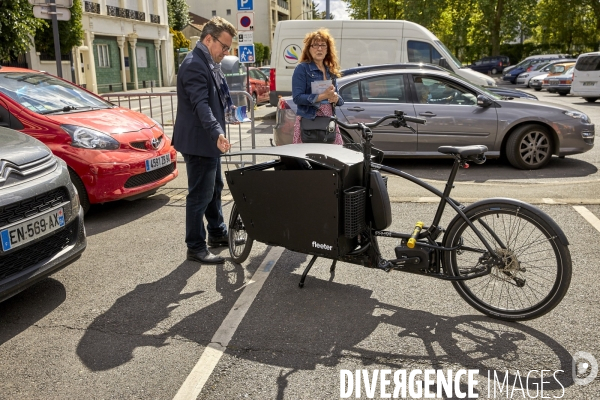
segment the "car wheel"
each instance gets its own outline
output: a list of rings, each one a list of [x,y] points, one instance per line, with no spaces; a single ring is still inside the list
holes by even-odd
[[[494,67],[491,71],[492,76],[493,75],[496,75],[498,72],[499,71],[495,68]]]
[[[567,93],[563,92],[562,92],[557,93],[561,96],[567,96]]]
[[[256,93],[252,93],[252,97],[255,107],[258,103],[257,95]]]
[[[585,97],[584,100],[591,103],[595,102],[598,98],[594,97]]]
[[[540,125],[524,125],[513,132],[509,138],[506,145],[506,156],[511,165],[519,169],[525,169],[530,170],[542,168],[550,162],[552,155],[552,140],[550,134],[546,128]]]
[[[72,182],[77,190],[80,202],[84,212],[84,214],[88,212],[90,208],[90,204],[86,189],[82,181],[79,177],[73,170],[69,168],[69,174]]]
[[[535,91],[540,91],[543,89],[539,88],[534,88]]]

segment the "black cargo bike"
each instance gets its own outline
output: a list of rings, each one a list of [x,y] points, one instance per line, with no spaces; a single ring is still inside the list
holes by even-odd
[[[259,154],[277,157],[271,161],[225,172],[234,203],[229,222],[229,247],[232,261],[240,263],[246,260],[255,240],[313,256],[303,273],[299,285],[303,287],[307,274],[318,257],[332,259],[331,272],[335,269],[337,260],[386,271],[402,271],[450,281],[463,299],[479,311],[491,317],[510,321],[527,320],[542,316],[558,305],[568,290],[572,270],[567,238],[559,226],[539,208],[518,200],[505,198],[490,198],[466,206],[451,198],[450,194],[458,169],[472,163],[481,164],[485,162],[486,146],[440,147],[437,151],[455,158],[444,192],[407,173],[381,164],[383,153],[371,146],[371,129],[387,121],[396,128],[405,127],[414,130],[408,123],[425,123],[423,119],[407,116],[400,110],[373,123],[344,124],[332,116],[332,121],[347,129],[359,129],[362,133],[362,143],[351,143],[341,146],[326,144],[297,144],[238,152],[230,155]],[[381,172],[401,177],[415,183],[441,198],[431,224],[417,223],[413,232],[403,233],[385,230],[392,224],[392,212],[385,179]],[[377,239],[381,237],[396,238],[401,241],[391,256],[382,254]],[[446,228],[439,225],[447,204],[456,214]]]

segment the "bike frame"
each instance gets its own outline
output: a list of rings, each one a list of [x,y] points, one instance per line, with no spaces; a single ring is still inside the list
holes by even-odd
[[[463,212],[465,206],[449,197],[459,168],[467,165],[466,160],[457,155],[454,155],[455,160],[444,190],[443,192],[416,177],[400,170],[371,162],[372,144],[372,133],[370,129],[389,119],[396,119],[391,125],[398,126],[404,126],[414,131],[411,127],[407,125],[405,121],[423,123],[422,119],[404,116],[402,112],[396,112],[396,116],[386,116],[370,124],[361,123],[349,125],[339,121],[334,115],[330,118],[345,129],[359,129],[362,133],[363,142],[364,165],[363,186],[368,189],[370,185],[370,173],[373,169],[384,171],[408,180],[418,185],[439,197],[440,201],[431,225],[420,232],[416,238],[420,246],[429,248],[441,252],[457,250],[461,248],[465,249],[462,245],[452,248],[443,247],[435,241],[444,230],[438,226],[447,203],[457,214],[467,223],[482,242],[495,262],[500,262],[494,249],[481,233]],[[492,265],[488,264],[486,270],[463,277],[450,276],[438,273],[433,274],[426,270],[422,274],[445,280],[467,280],[490,274]],[[379,237],[389,237],[409,240],[414,235],[398,232],[373,230],[369,221],[369,231],[372,236]],[[379,249],[375,245],[375,252],[379,260],[378,267],[388,271],[392,269],[390,262],[382,258]],[[490,227],[482,223],[486,230],[502,248],[507,248]],[[436,261],[437,272],[441,266],[441,256]],[[425,238],[429,243],[422,242]],[[477,249],[468,249],[474,251]]]

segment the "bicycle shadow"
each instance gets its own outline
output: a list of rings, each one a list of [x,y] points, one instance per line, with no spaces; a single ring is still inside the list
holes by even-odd
[[[562,345],[543,333],[524,325],[499,321],[480,315],[452,317],[382,303],[373,297],[373,291],[356,286],[329,281],[309,276],[303,289],[298,288],[299,274],[303,269],[291,273],[299,263],[294,262],[283,266],[276,267],[261,292],[260,302],[263,306],[255,304],[245,317],[245,321],[252,321],[239,327],[226,352],[258,364],[265,364],[282,368],[277,379],[278,399],[288,398],[284,393],[290,384],[289,379],[295,372],[320,369],[326,367],[347,368],[348,363],[361,366],[356,368],[384,368],[413,370],[417,368],[438,369],[479,369],[480,377],[487,377],[489,372],[501,382],[506,378],[511,386],[516,378],[515,370],[539,370],[541,366],[530,361],[551,358],[551,363],[543,368],[567,371],[558,376],[562,385],[551,379],[544,386],[545,390],[560,390],[573,384],[571,374],[571,355]],[[539,382],[523,380],[523,387],[535,391]],[[338,274],[343,273],[344,264],[338,264]],[[300,255],[286,256],[297,261]],[[422,345],[415,348],[414,341],[419,341]],[[462,385],[461,390],[466,391],[468,386]],[[325,268],[321,263],[314,268]]]
[[[488,159],[484,165],[470,164],[470,169],[459,169],[456,178],[456,182],[467,181],[485,182],[491,179],[496,180],[501,179],[505,181],[516,180],[571,178],[591,177],[598,174],[598,168],[594,165],[585,161],[569,157],[562,159],[553,157],[550,163],[544,168],[537,170],[521,170],[514,168],[506,161],[499,159]],[[453,159],[408,159],[386,158],[384,164],[393,168],[399,169],[421,179],[447,180],[453,163]]]

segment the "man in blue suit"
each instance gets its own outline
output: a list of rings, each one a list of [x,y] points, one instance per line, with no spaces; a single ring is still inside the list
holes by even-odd
[[[221,192],[224,185],[221,172],[220,155],[230,149],[230,145],[225,136],[225,113],[232,110],[233,106],[225,79],[220,67],[220,62],[229,52],[233,38],[238,33],[231,23],[219,17],[214,17],[204,25],[200,39],[193,51],[188,54],[179,68],[177,83],[178,106],[173,135],[173,145],[185,158],[188,181],[188,191],[186,207],[186,228],[187,260],[216,264],[225,262],[223,258],[210,252],[207,247],[228,246],[227,228],[224,222],[221,204]],[[207,220],[208,240],[203,219],[205,215]]]

